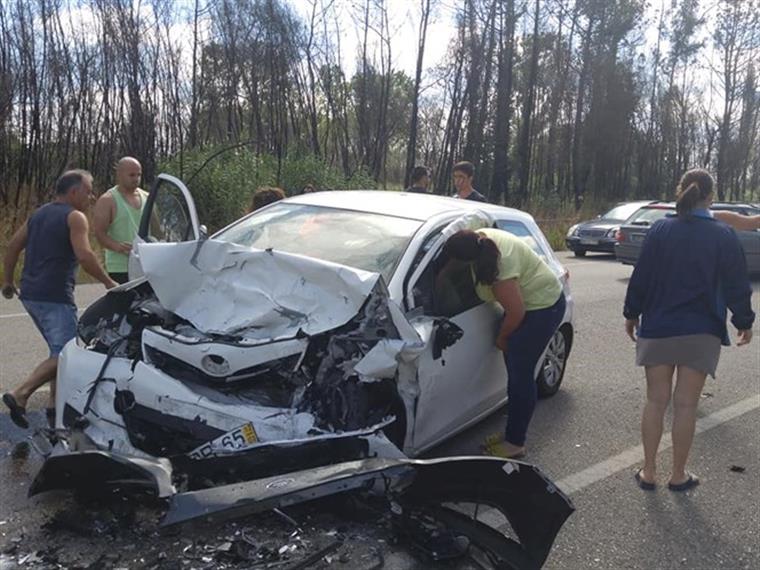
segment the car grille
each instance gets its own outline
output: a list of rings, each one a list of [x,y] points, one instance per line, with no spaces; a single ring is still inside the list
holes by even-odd
[[[292,371],[301,356],[297,354],[238,371],[233,375],[226,377],[211,376],[174,356],[145,344],[149,363],[166,374],[178,380],[208,385],[224,393],[232,393],[245,396],[263,406],[278,407],[286,407],[291,405],[294,387],[288,380],[287,375],[282,374],[283,369]]]
[[[601,237],[605,234],[605,230],[580,230],[578,233],[579,237]]]

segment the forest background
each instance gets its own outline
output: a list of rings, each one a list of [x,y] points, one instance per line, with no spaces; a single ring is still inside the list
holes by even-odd
[[[146,185],[162,170],[188,179],[211,156],[216,155],[190,184],[204,222],[213,230],[239,217],[259,185],[278,185],[295,194],[307,183],[320,189],[403,188],[413,164],[431,167],[434,193],[451,193],[451,166],[460,159],[476,164],[475,186],[492,201],[528,210],[541,219],[555,247],[561,246],[564,229],[577,218],[597,213],[614,202],[642,198],[672,198],[679,175],[688,167],[703,166],[714,173],[720,200],[760,201],[760,69],[760,2],[754,0],[221,0],[0,0],[0,203],[4,242],[35,206],[48,199],[54,179],[69,166],[92,170],[99,192],[112,185],[114,161],[128,154],[142,161]]]

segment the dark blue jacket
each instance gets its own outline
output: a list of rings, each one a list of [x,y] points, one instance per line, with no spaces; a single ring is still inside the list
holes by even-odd
[[[733,229],[712,217],[705,211],[697,211],[694,215],[686,217],[673,216],[657,221],[647,233],[640,256],[629,282],[623,314],[628,320],[642,316],[639,334],[642,338],[658,338],[696,334],[709,334],[719,337],[725,346],[729,344],[726,324],[726,307],[731,308],[733,325],[739,330],[751,329],[755,316],[751,307],[751,290],[744,253]]]

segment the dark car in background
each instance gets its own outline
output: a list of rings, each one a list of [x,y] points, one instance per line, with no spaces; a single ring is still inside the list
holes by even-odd
[[[585,256],[587,251],[610,253],[614,253],[616,241],[615,237],[619,226],[635,212],[645,205],[652,203],[652,199],[644,201],[626,202],[619,203],[609,211],[595,219],[581,222],[569,228],[566,238],[566,246],[578,257]]]
[[[658,220],[675,213],[675,204],[671,202],[655,202],[642,207],[620,226],[616,236],[615,254],[618,260],[624,264],[635,265],[640,253],[643,242],[649,227]],[[736,231],[744,251],[750,273],[760,273],[760,230],[751,231]],[[710,210],[717,211],[732,211],[744,215],[753,216],[760,215],[760,208],[750,204],[738,203],[713,203]]]

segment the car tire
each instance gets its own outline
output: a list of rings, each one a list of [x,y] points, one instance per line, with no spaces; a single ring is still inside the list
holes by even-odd
[[[577,250],[573,250],[574,255],[577,257],[585,257],[587,252],[583,249],[575,249]]]
[[[546,354],[537,378],[537,382],[538,394],[540,398],[546,398],[552,396],[557,393],[563,380],[568,358],[572,344],[572,330],[569,325],[565,325],[559,328],[550,339]]]

